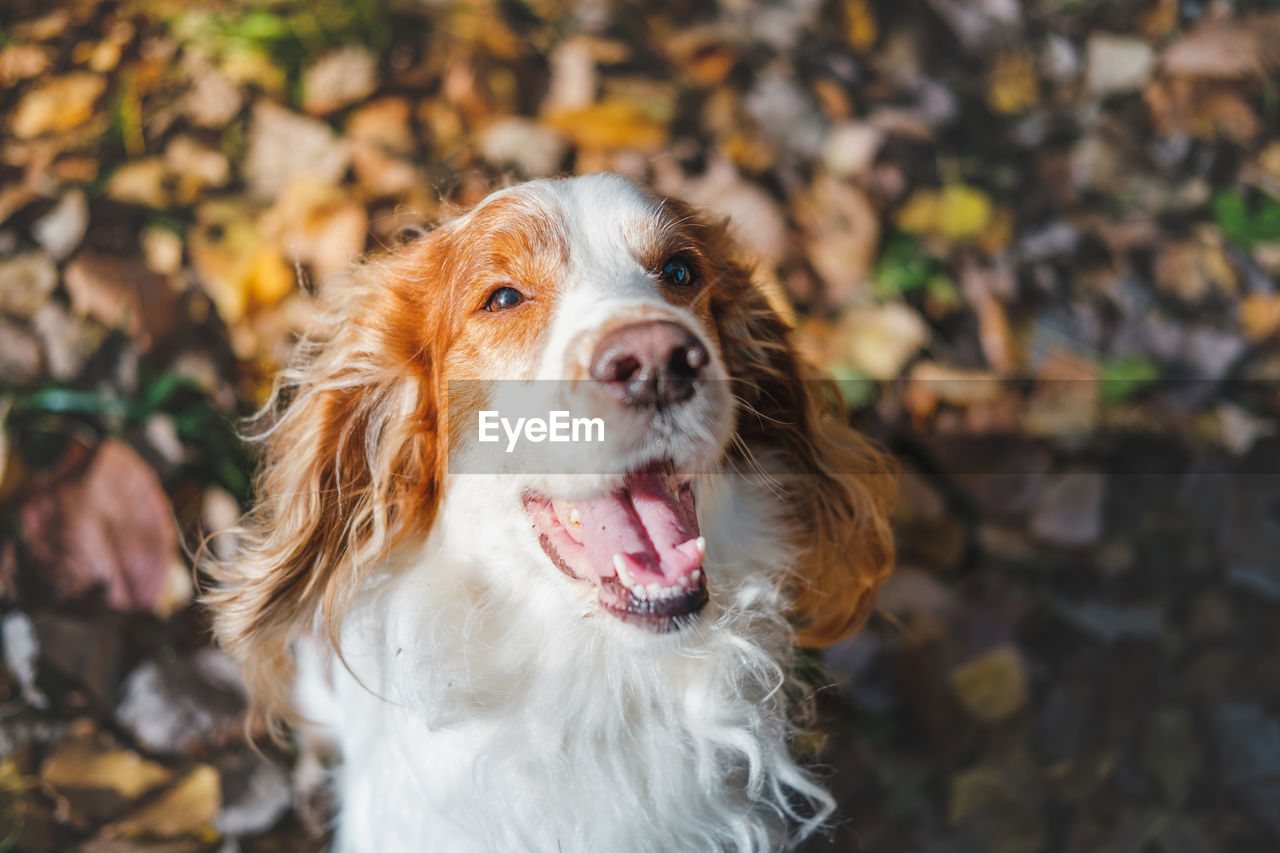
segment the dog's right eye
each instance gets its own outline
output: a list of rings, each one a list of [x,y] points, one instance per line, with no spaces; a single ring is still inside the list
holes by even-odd
[[[485,305],[485,310],[492,312],[504,310],[512,308],[524,301],[524,296],[520,291],[510,286],[503,286],[495,289],[489,296]]]

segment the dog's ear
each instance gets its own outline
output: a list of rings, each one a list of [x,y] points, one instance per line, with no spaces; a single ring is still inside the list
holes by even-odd
[[[777,477],[777,484],[784,490],[787,514],[800,540],[801,556],[792,577],[793,615],[799,642],[812,646],[828,645],[852,633],[867,616],[876,591],[892,568],[895,550],[889,515],[896,496],[896,472],[890,459],[849,426],[837,386],[801,360],[791,342],[790,329],[745,268],[736,263],[722,227],[698,225],[716,274],[711,297],[712,311],[738,402],[737,432],[745,451],[780,450],[786,471]]]
[[[262,455],[254,508],[241,520],[238,554],[227,561],[207,561],[205,568],[218,584],[203,597],[214,612],[214,632],[221,645],[241,664],[254,705],[273,726],[284,711],[292,678],[292,640],[303,631],[326,632],[336,648],[342,614],[366,575],[406,533],[429,529],[441,499],[444,463],[439,373],[444,331],[427,327],[433,314],[421,302],[432,285],[423,280],[423,270],[438,269],[429,238],[387,260],[365,264],[344,281],[332,282],[294,365],[279,376],[273,398],[258,420]]]

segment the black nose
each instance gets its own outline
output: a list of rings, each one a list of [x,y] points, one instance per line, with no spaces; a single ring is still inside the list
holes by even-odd
[[[682,325],[668,321],[645,321],[621,327],[608,334],[597,346],[591,358],[590,375],[608,393],[629,407],[661,409],[688,400],[694,393],[694,381],[708,361],[707,350],[693,333]]]

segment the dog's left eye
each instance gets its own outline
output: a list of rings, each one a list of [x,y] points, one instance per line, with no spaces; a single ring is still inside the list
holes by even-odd
[[[512,308],[524,301],[524,296],[520,291],[510,286],[502,286],[494,290],[489,296],[485,305],[485,311],[498,311]]]
[[[686,260],[678,255],[666,260],[662,268],[662,279],[675,287],[688,287],[694,283],[694,274]]]

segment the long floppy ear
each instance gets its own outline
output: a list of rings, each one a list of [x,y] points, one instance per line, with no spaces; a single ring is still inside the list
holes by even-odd
[[[439,330],[428,327],[435,313],[423,303],[432,289],[426,280],[431,237],[385,261],[368,263],[355,271],[349,280],[334,283],[321,305],[323,314],[299,349],[298,361],[278,378],[273,398],[259,418],[262,456],[254,506],[241,522],[239,554],[229,560],[204,565],[218,585],[203,598],[214,613],[213,630],[219,642],[242,667],[254,706],[273,728],[286,709],[293,664],[290,642],[303,631],[324,630],[335,647],[343,613],[365,576],[407,532],[429,528],[440,501],[444,464],[439,403]]]
[[[889,519],[896,496],[896,471],[890,459],[849,426],[837,386],[799,358],[791,341],[789,328],[751,278],[748,270],[735,261],[723,226],[695,225],[715,272],[711,306],[739,405],[737,432],[747,449],[772,449],[782,452],[788,472],[778,479],[785,492],[786,510],[800,538],[801,556],[793,571],[793,619],[801,645],[822,646],[836,642],[856,630],[869,613],[875,593],[894,565],[894,539]]]

